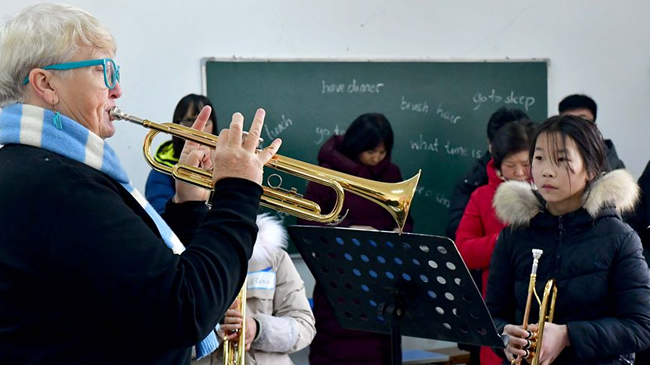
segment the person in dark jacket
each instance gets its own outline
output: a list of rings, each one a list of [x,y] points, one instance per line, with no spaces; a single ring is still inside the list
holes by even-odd
[[[204,131],[213,134],[218,130],[216,114],[212,104],[208,98],[204,96],[195,94],[188,94],[179,101],[174,111],[172,122],[187,127],[191,127],[199,113],[204,106],[210,106],[212,110],[210,117]],[[173,177],[153,169],[150,172],[145,185],[145,196],[147,200],[159,214],[164,214],[166,203],[175,195],[175,182]],[[171,168],[177,163],[184,145],[185,140],[174,135],[171,140],[160,145],[154,157],[156,161],[166,166]]]
[[[518,109],[509,109],[505,107],[501,107],[491,115],[487,125],[488,151],[481,157],[477,160],[471,169],[466,175],[459,179],[454,188],[450,201],[449,214],[449,218],[446,229],[446,236],[456,241],[456,232],[458,229],[462,218],[471,196],[474,191],[480,187],[488,184],[487,164],[492,160],[491,149],[491,144],[495,135],[499,129],[508,123],[519,120],[529,119],[527,115],[522,111]],[[460,344],[459,348],[470,352],[470,365],[479,365],[479,346]],[[469,270],[479,290],[482,290],[482,270]]]
[[[456,183],[450,202],[449,215],[449,219],[446,230],[446,236],[455,241],[457,230],[471,195],[478,187],[488,184],[488,177],[486,171],[486,167],[492,156],[490,152],[493,139],[498,130],[507,123],[519,120],[529,120],[528,116],[522,111],[518,109],[509,109],[505,107],[501,107],[491,115],[487,125],[488,152],[476,161],[470,171]]]
[[[582,117],[591,122],[596,123],[597,113],[597,103],[590,97],[583,94],[573,94],[566,97],[559,103],[558,108],[560,115],[573,115]],[[607,170],[608,171],[619,169],[624,169],[625,165],[622,160],[618,157],[617,152],[612,140],[608,139],[604,139],[606,150],[606,159],[608,163]]]
[[[229,130],[223,132],[212,158],[208,150],[187,142],[179,161],[194,167],[214,168],[215,194],[210,211],[204,204],[209,192],[184,183],[177,184],[175,197],[167,204],[164,221],[132,186],[114,151],[105,140],[116,133],[110,111],[122,93],[119,70],[115,63],[115,40],[103,24],[86,12],[70,5],[38,4],[27,8],[0,26],[0,145],[0,248],[0,357],[2,364],[189,364],[193,345],[203,352],[214,346],[214,328],[243,284],[257,231],[255,220],[261,194],[262,168],[280,146],[280,140],[258,155],[255,142],[242,142],[243,117],[236,112]],[[264,111],[259,110],[249,133],[259,135],[263,126]],[[208,106],[198,115],[194,128],[202,131],[211,111]]]
[[[633,364],[635,352],[650,346],[650,273],[643,257],[641,243],[636,233],[621,220],[620,212],[632,209],[637,197],[637,187],[631,175],[626,170],[618,170],[605,174],[606,153],[602,137],[595,124],[576,116],[565,115],[550,118],[539,127],[531,153],[533,185],[521,182],[506,182],[500,186],[495,197],[495,205],[498,217],[511,226],[502,231],[493,253],[488,282],[486,303],[498,330],[505,335],[505,354],[509,360],[514,356],[526,357],[528,331],[521,328],[525,310],[534,249],[543,250],[536,273],[536,291],[541,294],[548,279],[556,279],[557,291],[553,323],[545,323],[542,347],[534,350],[540,354],[540,364]],[[537,331],[539,307],[534,299],[530,310],[529,331]]]
[[[634,210],[634,214],[630,215],[627,222],[639,235],[642,241],[647,258],[650,257],[649,253],[650,251],[650,170],[650,162],[649,162],[637,182],[640,189],[640,199]]]
[[[393,145],[393,132],[389,122],[383,114],[375,113],[367,113],[356,118],[347,130],[344,136],[335,135],[326,141],[319,151],[318,160],[320,166],[364,178],[385,182],[398,182],[403,180],[399,167],[391,162],[391,153]],[[309,360],[311,365],[340,364],[370,365],[391,364],[390,339],[389,335],[343,329],[338,323],[327,299],[317,283],[313,295],[317,334],[311,344]],[[348,213],[338,226],[345,227],[391,231],[398,231],[397,225],[389,213],[378,205],[353,194],[346,194],[342,211]],[[337,196],[331,189],[310,181],[304,197],[318,203],[323,211],[331,211]],[[404,230],[412,231],[413,221],[409,215]],[[316,224],[313,222],[299,220],[301,224]]]
[[[644,170],[637,183],[640,189],[640,196],[639,201],[634,210],[633,213],[625,217],[626,221],[637,233],[641,239],[644,250],[644,255],[647,261],[650,265],[650,161]],[[636,354],[636,359],[638,364],[650,364],[650,348]]]
[[[530,168],[529,159],[529,145],[534,129],[534,123],[522,120],[506,124],[496,134],[491,145],[493,158],[488,164],[487,169],[489,180],[488,184],[480,187],[473,192],[458,229],[457,234],[456,246],[468,269],[482,271],[482,285],[484,298],[489,270],[490,260],[498,236],[505,225],[497,219],[493,206],[493,198],[498,187],[506,181],[516,180],[521,181],[528,181]],[[503,361],[488,347],[482,347],[480,351],[480,365],[499,365]]]

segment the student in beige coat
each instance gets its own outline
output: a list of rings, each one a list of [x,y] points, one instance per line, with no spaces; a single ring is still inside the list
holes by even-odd
[[[307,347],[315,336],[315,320],[307,299],[303,282],[285,249],[287,244],[287,233],[278,220],[268,215],[258,215],[257,220],[259,231],[252,257],[249,261],[247,284],[246,342],[247,346],[246,365],[260,364],[267,365],[288,365],[293,364],[288,355]],[[242,320],[241,313],[232,307],[227,312],[218,336],[223,339],[224,333],[241,327]],[[223,364],[221,346],[211,357],[212,364]]]

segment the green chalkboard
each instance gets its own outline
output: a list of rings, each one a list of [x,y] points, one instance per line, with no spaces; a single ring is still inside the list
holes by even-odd
[[[393,162],[399,165],[405,180],[422,168],[422,175],[412,208],[416,232],[443,235],[448,217],[448,208],[454,184],[487,149],[486,125],[490,115],[500,106],[521,108],[535,121],[543,121],[547,115],[547,61],[522,61],[440,62],[435,61],[393,62],[216,60],[206,58],[203,63],[205,92],[214,104],[221,128],[226,127],[233,112],[243,112],[248,127],[257,108],[262,106],[267,112],[263,136],[266,143],[279,136],[284,141],[279,154],[315,164],[318,151],[324,141],[334,134],[343,134],[348,125],[359,115],[368,112],[380,112],[386,115],[393,127],[395,135]],[[283,188],[295,187],[304,192],[306,181],[283,175]],[[283,216],[286,224],[295,224],[295,218]]]

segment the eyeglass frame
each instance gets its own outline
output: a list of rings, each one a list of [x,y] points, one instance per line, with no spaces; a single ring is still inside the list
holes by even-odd
[[[47,70],[68,70],[86,67],[102,65],[103,69],[104,79],[105,84],[109,90],[113,90],[119,81],[120,83],[120,67],[116,64],[114,60],[109,58],[104,58],[100,59],[88,60],[83,61],[63,63],[59,64],[48,65],[40,69]],[[112,63],[113,67],[115,71],[113,74],[114,76],[113,84],[112,88],[109,84],[106,70],[108,62]],[[22,84],[25,85],[29,83],[29,76],[26,76]]]

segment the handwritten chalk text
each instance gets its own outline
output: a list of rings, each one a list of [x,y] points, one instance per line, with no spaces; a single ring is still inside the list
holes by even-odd
[[[315,131],[318,139],[313,143],[317,144],[320,144],[332,135],[340,135],[344,133],[346,131],[339,129],[339,127],[337,123],[335,127],[331,132],[329,129],[321,127],[316,127]]]
[[[517,95],[514,91],[510,91],[506,96],[497,93],[495,89],[492,89],[490,93],[486,94],[479,92],[473,96],[472,100],[475,104],[474,110],[478,110],[481,106],[487,103],[513,105],[519,108],[523,107],[527,112],[531,106],[534,105],[536,100],[535,97],[522,95]]]
[[[407,101],[405,97],[403,95],[400,106],[400,109],[404,111],[410,111],[422,113],[428,113],[429,111],[429,107],[427,102],[426,101],[417,103],[415,102]]]
[[[345,93],[355,94],[356,93],[366,93],[375,94],[380,92],[382,87],[384,87],[384,83],[379,82],[377,83],[368,83],[358,82],[355,78],[351,82],[347,83],[329,83],[322,79],[322,94]]]
[[[419,140],[415,141],[413,140],[409,141],[411,150],[420,151],[425,151],[437,153],[443,153],[447,155],[454,156],[466,157],[474,159],[482,157],[483,153],[482,149],[473,149],[460,145],[451,144],[453,143],[448,140],[442,145],[437,137],[432,140],[426,140],[424,136],[420,133]]]
[[[444,104],[440,103],[437,108],[436,113],[438,115],[443,119],[448,121],[453,124],[456,124],[461,118],[460,116],[453,112],[448,110],[443,110],[443,105]]]
[[[281,115],[281,120],[274,128],[270,128],[268,124],[265,124],[264,127],[265,132],[268,137],[269,141],[271,141],[278,137],[280,134],[293,125],[293,121],[290,119],[285,117],[285,115]]]

